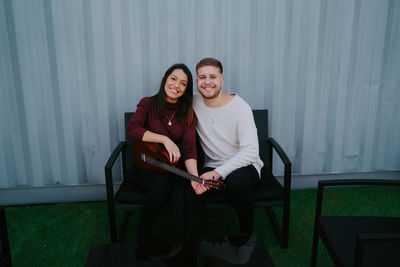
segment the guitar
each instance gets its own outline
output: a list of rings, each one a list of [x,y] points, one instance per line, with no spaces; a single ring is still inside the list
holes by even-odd
[[[172,173],[184,178],[191,180],[206,186],[212,187],[218,189],[224,182],[220,180],[204,179],[197,177],[179,169],[174,166],[169,164],[169,155],[166,149],[161,145],[157,143],[135,141],[132,146],[133,160],[137,167],[142,170],[154,170],[165,174]]]

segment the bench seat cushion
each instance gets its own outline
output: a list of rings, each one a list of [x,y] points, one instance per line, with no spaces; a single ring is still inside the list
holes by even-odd
[[[262,176],[259,183],[256,188],[254,192],[254,197],[255,201],[264,201],[282,199],[283,193],[283,188],[281,185],[272,174],[269,168],[262,168]],[[144,196],[143,192],[134,184],[131,182],[129,182],[129,175],[132,175],[133,170],[127,172],[127,179],[122,183],[115,196],[117,201],[126,203],[139,204],[141,203]],[[206,200],[206,204],[212,204],[229,203],[230,201],[226,193],[216,191],[218,192],[210,192]]]

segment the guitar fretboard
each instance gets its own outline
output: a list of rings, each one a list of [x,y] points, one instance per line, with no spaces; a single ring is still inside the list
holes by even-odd
[[[143,162],[146,162],[175,174],[187,179],[192,180],[199,183],[204,185],[204,180],[200,178],[183,171],[180,170],[169,165],[154,159],[144,154],[141,154],[141,158]]]

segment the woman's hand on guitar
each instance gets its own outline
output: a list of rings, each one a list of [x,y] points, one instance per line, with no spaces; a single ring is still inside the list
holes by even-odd
[[[191,185],[193,188],[196,194],[199,195],[205,192],[209,189],[208,187],[194,181],[191,181]]]
[[[165,142],[164,140],[163,144],[169,155],[170,163],[174,163],[178,162],[181,156],[181,155],[180,151],[178,147],[170,138],[166,137]]]

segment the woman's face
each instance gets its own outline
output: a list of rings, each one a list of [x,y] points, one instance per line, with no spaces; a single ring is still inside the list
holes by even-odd
[[[167,78],[164,88],[166,95],[166,101],[170,103],[176,103],[178,100],[185,92],[187,85],[188,78],[184,71],[181,69],[175,69]]]

